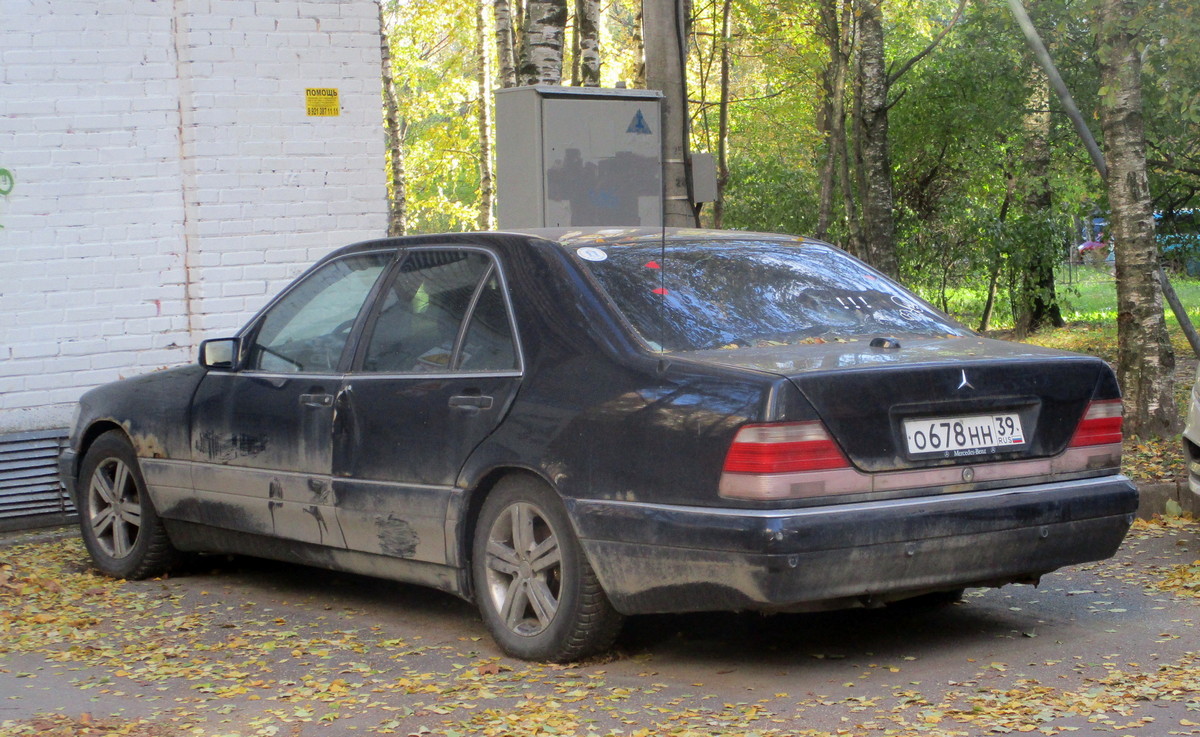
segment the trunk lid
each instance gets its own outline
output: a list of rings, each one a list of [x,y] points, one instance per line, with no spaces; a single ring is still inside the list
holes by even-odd
[[[974,337],[941,339],[900,337],[900,348],[872,348],[867,340],[694,352],[685,355],[712,363],[783,374],[797,387],[854,466],[867,473],[947,465],[1041,458],[1060,454],[1067,446],[1091,399],[1119,397],[1111,369],[1098,358],[1028,345]]]

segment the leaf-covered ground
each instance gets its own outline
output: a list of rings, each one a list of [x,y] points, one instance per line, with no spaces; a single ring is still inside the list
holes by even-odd
[[[381,734],[422,735],[601,735],[695,737],[702,735],[887,735],[1080,734],[1200,735],[1200,642],[1192,629],[1200,618],[1198,525],[1184,518],[1135,525],[1123,557],[1071,570],[1043,594],[974,592],[939,621],[962,630],[963,644],[948,640],[954,665],[933,682],[923,661],[937,656],[915,639],[911,643],[879,629],[914,627],[931,615],[830,615],[824,619],[718,619],[706,625],[717,632],[682,640],[670,629],[645,633],[606,658],[568,666],[546,666],[499,658],[465,605],[398,601],[402,613],[383,622],[328,590],[340,578],[283,567],[304,580],[271,589],[276,564],[265,564],[250,587],[220,571],[198,570],[183,578],[144,582],[113,581],[90,573],[82,546],[72,537],[0,547],[0,720],[18,707],[25,716],[0,721],[1,735],[132,735],[136,737]],[[1059,651],[1059,644],[1033,639],[1063,627],[1061,609],[1115,633],[1160,610],[1174,613],[1151,640],[1099,655],[1024,655],[1023,643]],[[827,641],[792,629],[795,623],[842,629]],[[691,665],[682,669],[667,662],[673,652],[683,652]],[[946,646],[936,633],[921,636]],[[991,609],[970,616],[986,601]]]

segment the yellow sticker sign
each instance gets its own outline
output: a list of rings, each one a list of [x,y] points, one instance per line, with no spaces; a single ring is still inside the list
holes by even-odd
[[[337,88],[306,88],[306,116],[328,117],[340,115],[339,92]]]

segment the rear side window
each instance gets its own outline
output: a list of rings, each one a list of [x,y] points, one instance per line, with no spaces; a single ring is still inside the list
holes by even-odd
[[[658,243],[590,249],[580,259],[646,342],[666,350],[694,350],[775,345],[892,335],[955,336],[970,335],[970,331],[898,285],[840,251],[823,245],[724,240],[693,242],[668,242],[664,250]]]
[[[409,254],[390,283],[384,289],[371,325],[362,365],[364,371],[382,373],[425,373],[511,371],[516,369],[517,363],[511,324],[495,264],[489,256],[479,251],[422,249]]]

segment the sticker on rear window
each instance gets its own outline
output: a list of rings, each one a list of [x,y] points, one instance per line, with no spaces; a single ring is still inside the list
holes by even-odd
[[[598,248],[592,247],[584,247],[577,249],[576,254],[582,259],[594,262],[598,262],[607,260],[608,256],[606,252]]]

